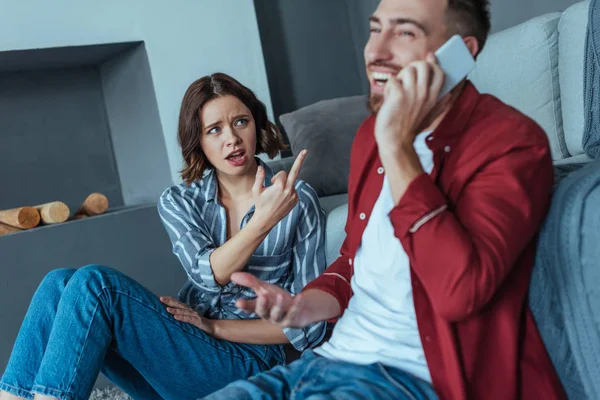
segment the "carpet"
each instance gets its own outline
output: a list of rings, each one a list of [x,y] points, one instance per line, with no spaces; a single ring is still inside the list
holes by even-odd
[[[110,387],[103,389],[95,389],[90,396],[89,400],[133,400],[129,396],[116,387]]]

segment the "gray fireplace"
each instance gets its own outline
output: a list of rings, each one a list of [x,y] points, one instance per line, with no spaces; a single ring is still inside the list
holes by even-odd
[[[0,156],[0,180],[1,184],[0,209],[4,209],[53,201],[63,201],[73,209],[91,192],[101,192],[107,196],[112,207],[132,206],[154,202],[162,190],[171,183],[169,165],[145,46],[142,41],[98,45],[65,47],[0,52]]]
[[[171,245],[156,212],[156,201],[162,191],[173,183],[146,49],[144,42],[124,42],[109,44],[8,51],[0,52],[0,190],[0,209],[39,204],[52,201],[64,201],[74,212],[85,197],[92,192],[104,192],[111,204],[107,214],[34,229],[0,237],[0,303],[11,306],[0,307],[0,376],[3,371],[22,320],[36,287],[48,271],[57,268],[76,268],[89,264],[104,264],[123,271],[157,294],[174,295],[185,280],[185,274],[171,250]],[[107,381],[100,379],[100,387]]]

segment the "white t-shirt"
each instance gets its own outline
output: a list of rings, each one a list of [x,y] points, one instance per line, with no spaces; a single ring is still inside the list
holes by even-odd
[[[351,284],[354,293],[345,312],[336,325],[330,340],[314,351],[318,354],[331,359],[365,365],[379,362],[384,365],[401,369],[431,383],[431,378],[418,330],[412,294],[409,259],[400,242],[395,236],[388,214],[393,208],[394,204],[387,176],[386,175],[382,189],[363,234],[361,243],[354,259],[354,273]],[[432,132],[423,132],[416,137],[414,146],[424,170],[429,174],[433,168],[433,154],[426,144],[426,139]]]

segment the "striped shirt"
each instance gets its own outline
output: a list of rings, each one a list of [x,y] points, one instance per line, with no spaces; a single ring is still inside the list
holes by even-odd
[[[184,183],[167,189],[161,196],[158,205],[159,214],[173,245],[173,252],[178,257],[188,276],[188,280],[179,293],[179,300],[194,308],[199,314],[211,319],[256,319],[257,315],[247,313],[236,308],[235,303],[238,299],[252,299],[256,297],[252,290],[232,283],[222,286],[216,282],[209,260],[211,253],[227,241],[227,226],[226,211],[219,200],[216,173],[211,168],[202,179],[189,185]],[[293,295],[300,293],[304,286],[322,273],[326,266],[324,243],[326,219],[315,192],[308,184],[298,180],[295,186],[299,201],[295,208],[275,226],[249,259],[243,271],[251,273],[265,282],[281,286]],[[318,344],[325,334],[326,322],[318,322],[301,329],[284,328],[284,332],[294,347],[300,351]],[[266,171],[265,186],[270,186],[273,173],[260,159],[256,160]],[[241,229],[247,224],[254,213],[254,205],[241,220]]]

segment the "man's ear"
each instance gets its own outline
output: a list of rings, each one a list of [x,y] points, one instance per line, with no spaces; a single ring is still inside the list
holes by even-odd
[[[477,39],[473,36],[465,36],[467,37],[463,37],[463,39],[472,56],[476,58],[479,52],[479,44]]]

